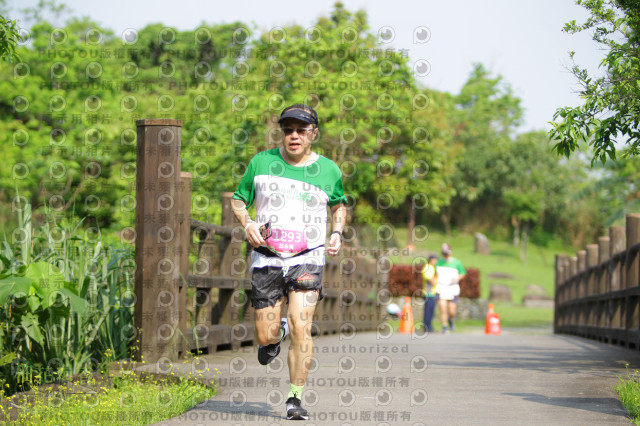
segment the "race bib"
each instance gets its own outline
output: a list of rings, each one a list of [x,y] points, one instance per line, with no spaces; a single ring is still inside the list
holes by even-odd
[[[296,254],[307,249],[308,245],[306,237],[303,232],[299,231],[278,229],[272,227],[271,235],[266,241],[267,247],[273,251],[282,254]]]

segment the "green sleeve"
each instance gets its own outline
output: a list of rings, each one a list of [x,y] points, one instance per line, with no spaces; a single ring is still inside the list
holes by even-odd
[[[456,259],[457,260],[457,264],[456,267],[459,272],[460,275],[466,274],[466,270],[465,269],[460,261]]]
[[[338,178],[333,187],[333,192],[330,194],[328,204],[330,208],[338,204],[347,204],[347,200],[344,194],[343,184],[341,172],[338,173]]]
[[[232,196],[232,199],[237,199],[242,201],[246,204],[247,208],[252,204],[255,198],[255,187],[254,183],[255,171],[255,165],[254,158],[249,163],[247,169],[236,190]]]

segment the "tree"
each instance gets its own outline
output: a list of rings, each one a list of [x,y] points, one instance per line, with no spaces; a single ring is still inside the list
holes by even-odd
[[[440,217],[448,234],[453,213],[463,216],[473,212],[466,212],[472,205],[475,210],[480,203],[491,204],[494,208],[501,193],[500,189],[507,169],[504,165],[502,153],[506,152],[515,129],[519,125],[522,113],[519,99],[514,95],[510,86],[499,76],[494,77],[480,64],[475,64],[468,80],[455,98],[455,108],[452,112],[455,129],[453,139],[454,143],[462,145],[462,149],[455,163],[455,173],[452,178],[456,196],[450,205],[443,210]]]
[[[514,245],[520,244],[521,259],[526,262],[528,237],[533,226],[541,221],[556,197],[564,195],[567,186],[562,184],[566,178],[566,174],[557,157],[552,154],[548,140],[543,132],[530,132],[519,135],[514,141],[508,144],[508,148],[501,156],[501,162],[505,168],[505,172],[501,180],[501,200],[506,206],[504,221],[510,221],[514,229],[513,236]]]
[[[582,86],[580,94],[584,101],[582,106],[559,108],[554,115],[553,129],[548,134],[556,141],[555,150],[559,155],[570,156],[582,142],[592,146],[593,151],[592,166],[597,159],[604,164],[608,158],[616,159],[619,153],[624,157],[637,156],[640,152],[640,84],[640,0],[577,0],[576,3],[586,8],[592,14],[584,23],[579,24],[574,20],[565,25],[564,31],[571,34],[593,29],[593,40],[608,52],[600,65],[606,73],[603,77],[595,78],[585,69],[575,64],[571,70]],[[572,60],[575,52],[569,52]]]
[[[355,226],[361,230],[371,224],[380,224],[395,220],[401,223],[412,223],[413,206],[420,208],[439,208],[439,204],[448,203],[447,193],[439,182],[443,159],[450,148],[441,135],[443,109],[438,101],[429,103],[429,93],[418,90],[406,56],[399,51],[384,47],[370,31],[365,11],[350,12],[337,2],[329,17],[320,17],[314,25],[306,29],[296,25],[272,29],[257,36],[251,46],[251,53],[247,59],[236,64],[238,70],[232,83],[237,88],[235,95],[243,101],[242,107],[228,117],[230,121],[253,142],[253,152],[245,150],[237,160],[246,161],[258,150],[274,147],[278,134],[277,117],[284,106],[293,103],[308,103],[320,112],[320,139],[314,149],[336,162],[344,172],[345,189],[356,207],[348,210]],[[229,161],[216,165],[217,170],[225,170]]]
[[[14,59],[20,61],[20,57],[16,51],[16,46],[22,39],[19,28],[15,20],[11,20],[0,14],[0,58],[10,63],[13,63]]]

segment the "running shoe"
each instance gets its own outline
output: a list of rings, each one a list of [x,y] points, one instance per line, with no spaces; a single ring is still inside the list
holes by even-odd
[[[276,343],[264,346],[259,345],[258,354],[258,360],[261,365],[266,365],[273,361],[277,357],[280,352],[280,346],[285,337],[289,334],[289,330],[288,323],[286,318],[281,318],[281,324],[280,329],[285,331],[282,333],[282,338]]]
[[[303,408],[301,406],[301,401],[295,396],[289,397],[286,402],[287,416],[287,420],[308,420],[309,416],[308,412]]]

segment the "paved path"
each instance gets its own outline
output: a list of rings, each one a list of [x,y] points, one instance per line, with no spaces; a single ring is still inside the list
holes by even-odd
[[[512,425],[517,424],[540,425],[628,425],[627,414],[613,388],[619,375],[624,375],[626,363],[632,368],[640,368],[640,352],[569,336],[503,330],[502,336],[488,336],[478,333],[422,336],[368,332],[350,336],[331,335],[315,338],[316,362],[303,396],[303,405],[311,414],[310,420],[298,424],[335,425]],[[287,344],[279,358],[267,367],[258,365],[255,347],[246,347],[205,357],[211,370],[220,369],[218,395],[184,414],[156,425],[210,425],[291,424],[285,417],[284,403],[288,389],[286,354]]]

